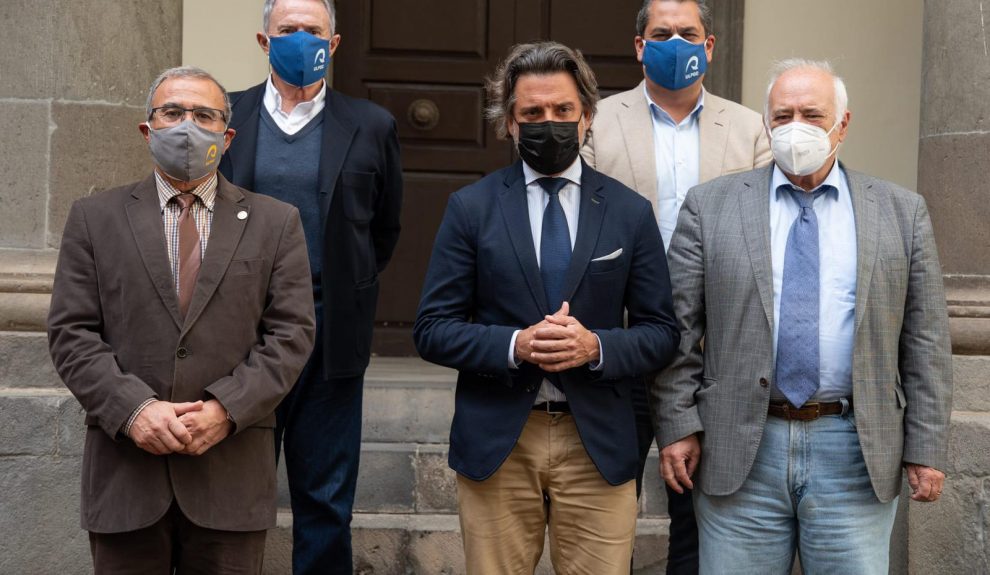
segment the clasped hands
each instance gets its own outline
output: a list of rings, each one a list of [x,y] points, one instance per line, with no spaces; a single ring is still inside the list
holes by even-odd
[[[519,332],[515,341],[514,355],[517,361],[525,361],[537,365],[546,372],[559,372],[600,360],[599,339],[575,318],[569,315],[569,302],[563,302],[561,308],[552,315],[545,316],[544,320]]]
[[[154,401],[143,408],[134,421],[129,432],[129,436],[139,448],[155,455],[164,455],[174,453],[197,456],[205,453],[208,449],[228,436],[232,430],[233,424],[228,420],[225,408],[215,399],[183,403],[173,403],[165,401]]]

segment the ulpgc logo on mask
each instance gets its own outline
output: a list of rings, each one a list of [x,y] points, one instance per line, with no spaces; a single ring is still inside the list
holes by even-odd
[[[215,162],[218,154],[218,147],[214,144],[209,147],[206,154],[206,160],[205,165],[209,166]]]
[[[700,74],[700,61],[698,56],[694,55],[689,58],[685,67],[685,74],[684,76],[685,80],[690,80],[699,76]]]
[[[325,69],[326,63],[326,52],[324,48],[320,48],[317,52],[314,58],[313,69],[314,72],[321,71]]]

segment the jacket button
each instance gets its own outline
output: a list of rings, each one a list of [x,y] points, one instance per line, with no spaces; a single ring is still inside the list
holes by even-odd
[[[176,357],[181,358],[179,359],[186,358],[189,354],[189,353],[187,349],[183,347],[179,347],[176,351]]]
[[[761,379],[760,377],[759,383],[761,387],[765,388],[769,386],[769,382],[766,377],[762,377]]]
[[[535,386],[527,386],[526,389],[527,392],[530,393],[536,390]]]

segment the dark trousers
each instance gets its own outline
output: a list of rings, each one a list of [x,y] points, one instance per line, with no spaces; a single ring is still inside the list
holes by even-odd
[[[96,575],[224,575],[245,574],[258,575],[262,573],[266,531],[237,532],[208,529],[195,525],[184,516],[175,502],[160,520],[148,527],[130,532],[108,534],[89,532],[90,546]]]
[[[699,570],[698,533],[691,492],[687,490],[682,494],[678,494],[665,485],[670,526],[666,574],[671,575],[697,575]],[[649,452],[655,438],[647,397],[646,380],[642,386],[635,386],[632,394],[637,428],[639,455],[639,471],[637,477],[637,497],[642,492],[643,478]],[[653,469],[650,473],[659,473],[658,469]]]
[[[283,447],[293,515],[293,571],[294,575],[313,574],[328,575],[353,573],[350,525],[358,471],[361,442],[363,376],[327,380],[323,379],[322,328],[322,306],[318,299],[316,306],[317,330],[315,350],[294,388],[276,411],[276,454]]]

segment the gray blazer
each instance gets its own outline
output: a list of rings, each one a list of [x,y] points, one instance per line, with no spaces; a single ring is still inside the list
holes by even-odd
[[[651,408],[661,447],[695,433],[701,433],[702,458],[696,480],[707,495],[726,495],[735,492],[749,474],[762,436],[774,373],[772,354],[773,299],[769,213],[770,166],[747,172],[724,176],[688,191],[668,253],[675,310],[682,334],[675,361],[657,377],[650,390]],[[907,462],[945,469],[952,387],[951,354],[945,296],[931,223],[923,197],[893,184],[843,168],[849,180],[857,231],[858,259],[853,368],[853,394],[859,439],[874,489],[880,501],[889,501],[899,493],[902,463]]]

